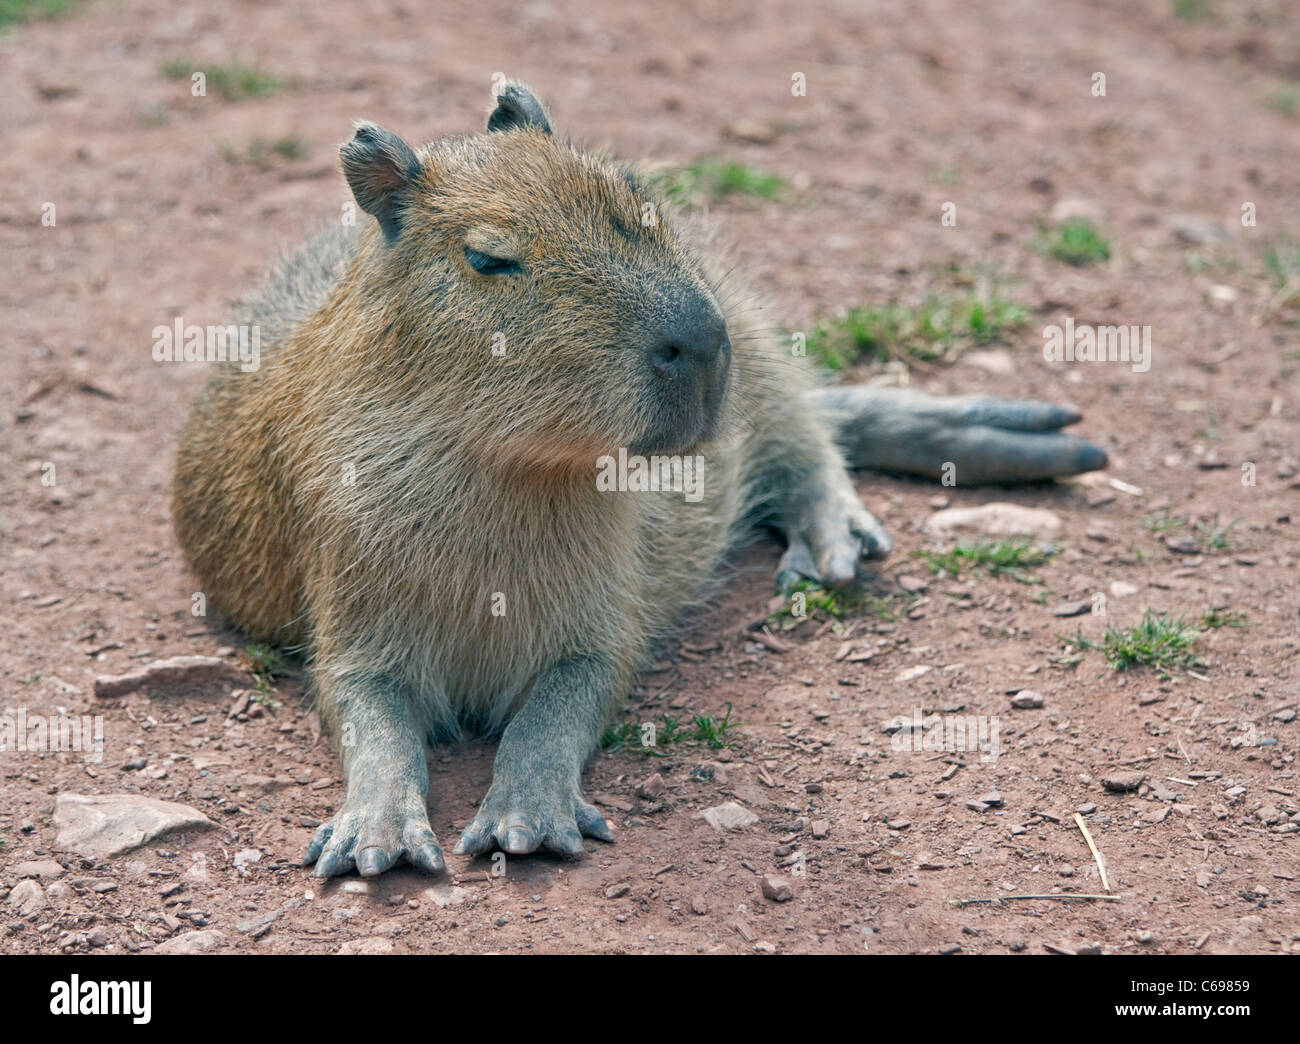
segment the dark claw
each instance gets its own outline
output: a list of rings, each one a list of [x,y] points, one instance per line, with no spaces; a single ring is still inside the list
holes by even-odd
[[[503,783],[500,769],[498,775],[478,814],[462,834],[454,850],[457,854],[480,855],[498,848],[512,855],[524,855],[543,849],[557,854],[574,857],[584,853],[583,836],[613,841],[612,832],[600,813],[571,791],[551,793],[549,787],[530,780],[528,784]]]
[[[532,853],[538,846],[538,842],[532,831],[522,827],[513,827],[508,830],[504,839],[503,847],[508,853],[518,855]]]
[[[355,864],[351,857],[337,853],[326,853],[316,861],[315,877],[330,877],[346,873],[353,869]]]
[[[548,849],[559,854],[573,856],[579,855],[584,852],[584,848],[581,835],[575,830],[562,832],[558,835],[549,836],[546,843]]]
[[[472,823],[462,834],[453,850],[453,854],[474,856],[482,854],[490,849],[492,840],[490,831],[476,823]]]
[[[362,849],[356,858],[357,870],[361,876],[376,876],[383,873],[393,865],[394,859],[390,857],[386,851],[381,848],[373,846]]]
[[[317,830],[302,859],[301,865],[305,866],[316,862],[328,842],[332,832],[332,824],[322,824]]]
[[[577,810],[576,819],[579,830],[583,836],[596,838],[603,841],[612,842],[613,838],[611,830],[603,817],[594,807],[587,805],[580,805]]]
[[[442,871],[445,867],[443,852],[437,844],[424,844],[408,857],[415,866],[430,873],[437,873]]]

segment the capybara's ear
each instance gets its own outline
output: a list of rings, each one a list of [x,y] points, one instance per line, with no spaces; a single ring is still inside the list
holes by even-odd
[[[530,89],[519,83],[506,83],[496,94],[496,106],[489,116],[487,127],[488,131],[506,131],[514,129],[536,129],[551,135],[552,129],[544,107]]]
[[[344,173],[360,209],[376,217],[389,244],[396,239],[401,229],[401,218],[407,190],[420,172],[420,162],[408,144],[395,134],[373,123],[359,122],[352,140],[340,147],[340,154]]]

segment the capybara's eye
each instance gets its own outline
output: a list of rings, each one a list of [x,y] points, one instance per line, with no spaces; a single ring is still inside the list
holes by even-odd
[[[465,247],[465,254],[467,262],[479,273],[492,275],[499,274],[513,274],[521,271],[520,263],[514,260],[495,257]]]

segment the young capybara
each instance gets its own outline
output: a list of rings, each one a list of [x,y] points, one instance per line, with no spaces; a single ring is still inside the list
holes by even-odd
[[[770,336],[709,258],[668,220],[652,189],[628,168],[554,138],[543,106],[525,86],[500,89],[484,135],[443,138],[416,151],[391,132],[364,122],[341,150],[343,172],[368,227],[338,227],[317,236],[280,268],[244,320],[259,325],[265,350],[259,369],[222,366],[198,399],[180,442],[173,507],[178,536],[212,604],[250,636],[303,651],[326,723],[341,745],[347,795],[333,820],[319,829],[304,855],[319,876],[382,873],[401,859],[432,872],[445,862],[428,817],[425,747],[469,726],[501,735],[492,785],[455,851],[581,852],[584,836],[610,840],[608,825],[580,793],[582,767],[653,645],[706,590],[724,552],[760,522],[780,530],[787,543],[779,572],[837,586],[852,580],[861,558],[886,554],[890,541],[856,496],[846,464],[936,475],[948,464],[961,484],[1039,478],[1102,467],[1103,451],[1058,429],[1079,419],[1068,408],[1000,399],[943,399],[858,386],[812,390],[790,345]]]

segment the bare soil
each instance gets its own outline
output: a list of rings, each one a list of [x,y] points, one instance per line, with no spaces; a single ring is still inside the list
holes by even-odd
[[[1283,110],[1300,83],[1300,19],[1286,2],[1216,2],[1208,19],[1177,19],[1163,0],[791,3],[652,2],[632,5],[486,1],[436,13],[408,3],[207,5],[126,0],[7,30],[0,39],[5,148],[0,153],[0,341],[1,709],[104,715],[104,761],[73,753],[0,753],[0,952],[143,951],[197,927],[221,931],[225,951],[966,952],[1300,952],[1297,595],[1300,590],[1300,412],[1296,312],[1264,269],[1265,248],[1300,233],[1300,124]],[[661,759],[625,750],[597,754],[584,782],[618,833],[582,860],[512,859],[500,878],[489,861],[453,857],[441,883],[401,868],[372,883],[318,881],[296,863],[315,825],[340,803],[339,762],[294,677],[280,681],[264,716],[231,721],[226,692],[95,699],[92,678],[181,653],[242,656],[242,638],[190,613],[194,584],[171,533],[168,501],[173,442],[202,369],[152,361],[153,327],[173,320],[216,324],[282,251],[349,200],[334,157],[354,118],[373,118],[415,139],[478,129],[496,71],[528,81],[549,100],[559,131],[630,158],[679,163],[716,155],[781,175],[794,189],[779,200],[721,199],[709,212],[784,326],[795,330],[846,306],[919,299],[977,269],[996,268],[1032,317],[999,348],[910,374],[914,385],[939,393],[993,392],[1077,403],[1086,415],[1079,430],[1112,453],[1106,479],[989,491],[862,474],[859,491],[897,541],[876,582],[898,612],[845,619],[870,662],[837,659],[845,639],[814,620],[786,634],[783,654],[755,643],[749,625],[766,615],[778,545],[761,542],[736,557],[734,581],[642,682],[628,719],[735,712],[735,746],[676,745]],[[938,497],[956,507],[1003,499],[1060,514],[1059,552],[1025,584],[1004,576],[935,577],[914,556]],[[198,807],[222,829],[173,837],[93,866],[56,849],[52,807],[59,793],[139,793]],[[1058,636],[1134,624],[1147,608],[1198,618],[1212,606],[1245,615],[1245,626],[1205,630],[1195,672],[1114,671],[1095,650],[1074,661]],[[1042,327],[1064,320],[1151,325],[1155,355],[1146,374],[1118,364],[1051,365],[1042,358]],[[448,851],[488,786],[493,745],[470,741],[430,753],[432,823]],[[916,710],[999,717],[1001,753],[896,750],[883,723]],[[1037,225],[1064,199],[1086,200],[1112,239],[1110,261],[1073,269],[1036,249]],[[230,101],[160,74],[169,59],[259,62],[284,82],[269,96]],[[58,857],[66,871],[28,918],[11,905],[17,862]],[[1073,812],[1084,808],[1116,901],[1026,900],[955,906],[953,900],[1104,889]],[[756,824],[720,834],[699,813],[732,800],[755,812]],[[1219,517],[1231,545],[1178,554],[1169,545]],[[1216,222],[1225,238],[1207,247],[1179,239],[1178,214]],[[1054,606],[1106,594],[1108,615],[1057,619]],[[1099,781],[1121,769],[1142,774],[1142,790],[1115,794]],[[248,163],[253,144],[287,137],[303,147]],[[792,882],[792,900],[765,899],[760,882],[775,872]],[[1041,709],[1012,709],[1017,689],[1041,692]],[[1167,513],[1186,522],[1164,534],[1143,522]],[[807,74],[807,97],[791,96],[793,73]],[[1255,203],[1258,225],[1242,227],[1242,202]],[[939,222],[947,201],[957,203],[956,227]],[[926,580],[909,601],[899,576]],[[967,807],[996,790],[1001,806]]]

